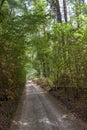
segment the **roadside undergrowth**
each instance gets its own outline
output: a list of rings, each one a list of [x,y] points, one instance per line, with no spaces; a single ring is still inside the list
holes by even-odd
[[[18,89],[18,93],[13,99],[0,101],[0,130],[9,130],[10,128],[10,124],[14,114],[16,112],[18,104],[20,100],[20,98],[22,94],[24,87],[23,85],[21,88],[22,89]]]

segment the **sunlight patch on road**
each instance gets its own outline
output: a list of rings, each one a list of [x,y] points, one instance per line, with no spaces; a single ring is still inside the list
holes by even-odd
[[[27,126],[29,124],[27,122],[17,121],[13,120],[13,124],[16,125],[20,125]]]
[[[34,86],[33,82],[32,84],[26,83],[26,88],[33,86]]]
[[[32,80],[28,80],[27,83],[32,83]]]
[[[60,123],[61,121],[62,123],[64,119],[67,119],[68,115],[65,114],[63,115],[59,118]]]
[[[54,122],[52,122],[47,118],[42,118],[44,119],[40,119],[39,122],[41,123],[45,123],[52,126],[58,127],[58,123],[56,122],[52,123]]]
[[[63,119],[67,118],[68,115],[64,114],[61,118]]]

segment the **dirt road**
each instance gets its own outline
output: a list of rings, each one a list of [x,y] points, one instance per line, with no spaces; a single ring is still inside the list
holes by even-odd
[[[16,113],[12,122],[11,129],[9,130],[87,130],[87,126],[80,121],[75,118],[72,114],[68,112],[68,110],[59,103],[58,102],[56,99],[47,93],[38,86],[31,81],[27,81],[25,90],[24,91],[23,95],[19,104],[18,109]]]

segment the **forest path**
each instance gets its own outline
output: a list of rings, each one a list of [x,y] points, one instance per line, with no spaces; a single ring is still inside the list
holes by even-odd
[[[23,93],[23,95],[21,99],[16,113],[15,114],[14,118],[12,122],[11,129],[9,130],[87,130],[87,128],[82,122],[77,120],[73,115],[69,113],[67,109],[59,103],[58,102],[57,100],[45,91],[31,81],[27,81],[25,89]]]

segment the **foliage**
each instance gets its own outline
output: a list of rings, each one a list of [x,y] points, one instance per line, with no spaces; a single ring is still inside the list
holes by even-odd
[[[46,0],[40,1],[42,0],[37,1],[17,0],[19,1],[14,0],[14,2],[9,1],[5,1],[1,7],[0,10],[0,92],[1,92],[0,96],[2,96],[6,95],[8,99],[13,99],[18,93],[19,90],[20,92],[20,87],[24,85],[26,80],[26,77],[34,76],[47,78],[50,81],[54,83],[56,89],[60,86],[66,87],[68,86],[80,88],[78,87],[85,87],[87,86],[87,82],[86,78],[87,74],[86,66],[87,60],[87,41],[86,37],[87,29],[86,23],[87,25],[86,10],[86,5],[75,3],[73,5],[75,8],[74,17],[72,18],[76,25],[73,25],[73,23],[69,21],[65,23],[63,20],[62,23],[55,22],[53,21],[53,17],[50,13],[50,9],[48,5],[47,5],[49,1],[47,2]],[[77,13],[77,8],[79,8],[79,10]],[[15,6],[13,6],[14,4],[13,3],[15,2]]]
[[[20,8],[21,4],[19,0],[18,3],[14,3],[16,4],[16,7],[12,8],[10,7],[13,7],[13,2],[9,1],[4,1],[3,5],[0,10],[0,100],[4,100],[5,98],[3,97],[6,97],[6,100],[11,99],[13,99],[18,95],[21,88],[25,84],[26,80],[27,70],[31,63],[28,63],[29,59],[27,55],[29,54],[27,54],[29,47],[27,37],[35,33],[38,29],[38,23],[39,25],[43,22],[44,25],[46,20],[46,15],[44,9],[43,11],[42,5],[40,9],[38,4],[35,8],[33,7],[31,11],[32,12],[30,12],[23,7]],[[42,9],[42,14],[41,12]],[[19,6],[19,10],[18,8]]]

